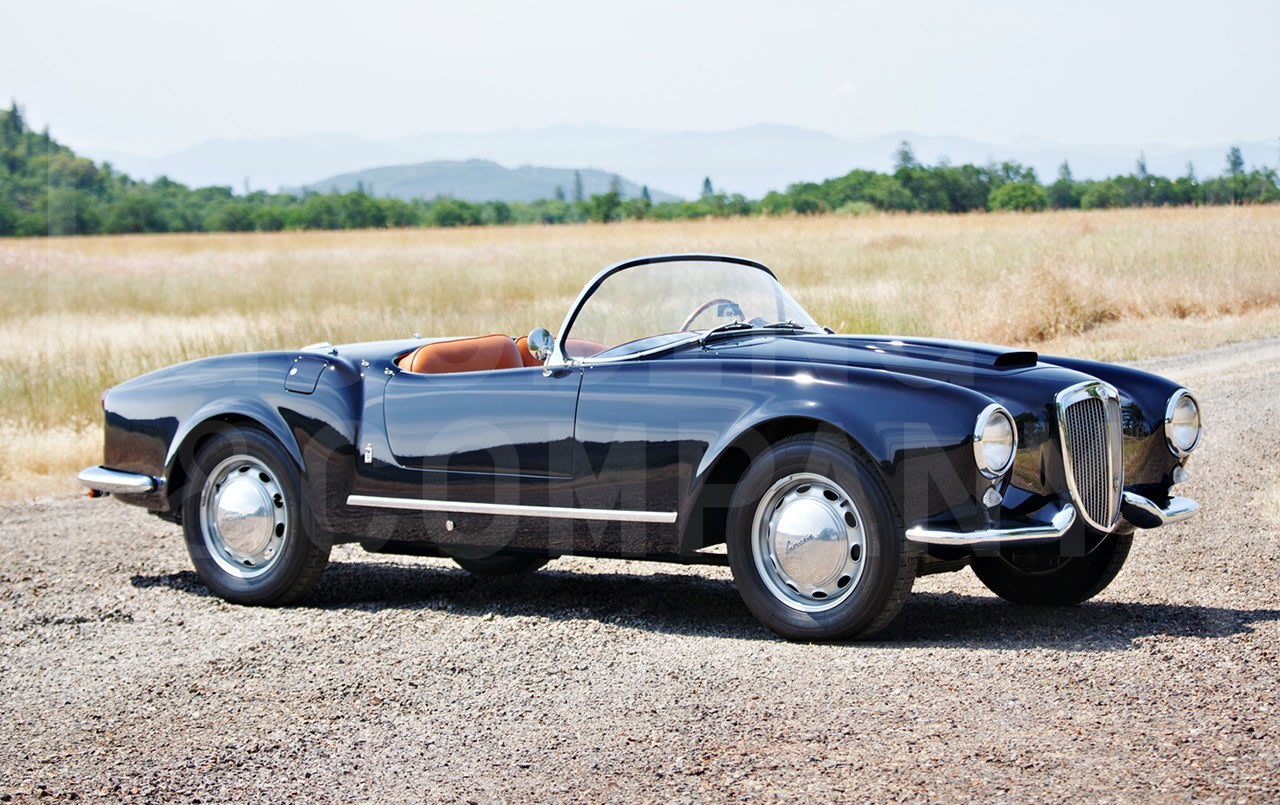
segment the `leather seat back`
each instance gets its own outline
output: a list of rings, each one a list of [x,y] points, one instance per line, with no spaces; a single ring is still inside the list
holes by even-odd
[[[528,336],[521,336],[514,341],[522,361],[524,367],[531,367],[542,366],[543,362],[538,360],[532,353],[528,345]]]
[[[604,345],[591,341],[570,338],[565,346],[569,358],[588,357],[604,350]],[[515,343],[525,367],[543,366],[543,362],[537,359],[532,353],[528,345],[528,336],[522,336],[516,339]]]
[[[425,344],[401,358],[398,364],[404,370],[417,373],[453,373],[520,368],[525,365],[515,343],[508,335],[496,334],[485,336]]]

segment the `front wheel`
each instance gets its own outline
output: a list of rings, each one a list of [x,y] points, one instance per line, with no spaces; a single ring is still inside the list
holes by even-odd
[[[745,603],[763,624],[785,638],[797,640],[834,640],[869,637],[890,624],[911,592],[918,557],[914,546],[904,539],[902,526],[886,489],[875,470],[842,437],[806,433],[777,442],[754,460],[735,489],[728,522],[727,549],[735,582]]]
[[[302,493],[299,475],[291,458],[273,438],[258,430],[239,428],[217,433],[199,448],[182,504],[182,518],[188,551],[201,580],[217,595],[236,604],[279,605],[299,599],[313,587],[329,560],[329,545],[317,539]]]
[[[1130,551],[1132,535],[1111,534],[1103,538],[1085,556],[1061,557],[1058,545],[1004,549],[996,556],[976,557],[970,562],[974,573],[993,593],[1014,604],[1049,606],[1062,606],[1078,604],[1097,595],[1111,583],[1120,571]]]

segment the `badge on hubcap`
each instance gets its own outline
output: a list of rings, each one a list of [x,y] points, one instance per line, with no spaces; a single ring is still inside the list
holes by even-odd
[[[854,589],[862,575],[865,538],[859,514],[850,496],[834,481],[816,473],[799,473],[780,479],[762,497],[754,519],[753,554],[758,571],[772,594],[788,606],[805,611],[820,611],[834,607]]]

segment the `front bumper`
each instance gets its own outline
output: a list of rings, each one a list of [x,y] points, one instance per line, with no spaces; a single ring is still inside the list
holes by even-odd
[[[1050,541],[1062,538],[1077,520],[1076,508],[1070,504],[1064,504],[1048,523],[1028,523],[1006,524],[975,531],[961,531],[944,528],[937,528],[922,524],[917,524],[906,530],[906,537],[909,541],[933,545],[972,546],[991,545],[1010,542]]]
[[[144,494],[156,491],[164,486],[164,480],[147,475],[122,471],[94,465],[83,470],[77,475],[80,483],[93,492],[104,494]]]
[[[1190,498],[1174,496],[1169,499],[1168,503],[1162,506],[1145,497],[1125,490],[1122,497],[1121,508],[1121,518],[1137,528],[1149,529],[1179,522],[1193,516],[1199,509],[1199,504]]]
[[[1010,543],[1059,541],[1071,528],[1078,517],[1075,506],[1067,502],[1046,522],[1034,522],[1004,523],[977,531],[961,531],[919,523],[906,530],[906,538],[910,541],[924,544],[977,547]],[[1125,531],[1135,528],[1149,529],[1179,522],[1195,514],[1200,509],[1196,501],[1183,497],[1171,497],[1167,504],[1161,505],[1136,493],[1125,491],[1122,498],[1121,517],[1114,530]]]

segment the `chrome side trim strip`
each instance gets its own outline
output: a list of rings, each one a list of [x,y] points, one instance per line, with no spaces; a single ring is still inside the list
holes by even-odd
[[[1076,521],[1076,507],[1067,503],[1052,519],[1049,524],[1003,528],[994,528],[968,532],[932,528],[916,525],[906,530],[906,538],[914,542],[939,545],[974,546],[1012,542],[1057,540],[1063,537]]]
[[[77,476],[80,483],[91,490],[114,494],[140,494],[152,492],[162,486],[163,482],[148,475],[115,470],[100,466],[93,466],[82,470]]]
[[[1121,511],[1123,519],[1138,528],[1149,529],[1179,522],[1192,516],[1199,511],[1199,504],[1193,499],[1177,496],[1171,497],[1167,506],[1162,507],[1145,497],[1126,490],[1123,494]]]
[[[617,510],[468,502],[357,495],[348,496],[347,504],[351,506],[444,512],[459,514],[479,514],[586,520],[599,520],[664,524],[676,523],[678,513],[630,510]]]

